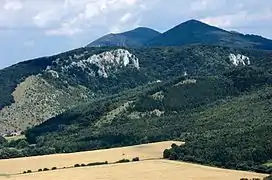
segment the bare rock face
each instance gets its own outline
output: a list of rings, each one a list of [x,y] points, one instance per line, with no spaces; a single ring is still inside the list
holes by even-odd
[[[243,66],[250,65],[250,61],[249,57],[239,54],[235,55],[236,54],[230,54],[229,57],[230,60],[233,64],[234,65],[236,66],[243,65]]]
[[[86,59],[83,58],[84,54],[74,57],[75,59],[66,64],[62,67],[62,73],[68,73],[68,72],[76,69],[80,71],[90,74],[88,75],[92,77],[100,76],[98,77],[108,78],[111,74],[115,72],[119,69],[124,68],[128,66],[138,69],[140,68],[138,58],[127,50],[123,49],[118,49],[114,50],[108,51],[98,54],[96,54],[92,55]],[[49,66],[46,70],[49,74],[50,72],[53,77],[59,77],[59,74]],[[57,65],[59,62],[57,59],[55,62]]]

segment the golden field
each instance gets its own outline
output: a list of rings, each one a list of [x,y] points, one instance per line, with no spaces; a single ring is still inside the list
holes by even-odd
[[[231,170],[217,168],[181,162],[166,160],[161,159],[164,149],[169,148],[174,143],[179,145],[183,143],[180,142],[169,141],[165,142],[155,143],[127,147],[76,153],[70,154],[63,154],[25,158],[13,159],[0,161],[0,180],[93,180],[134,180],[139,179],[154,180],[181,180],[179,179],[188,180],[239,180],[244,177],[249,178],[262,178],[267,175],[257,173]],[[60,168],[65,167],[72,166],[76,164],[95,162],[102,161],[114,162],[121,159],[126,158],[131,160],[134,157],[139,157],[143,161],[118,164],[112,164],[96,166],[63,169],[52,171],[14,175],[29,169],[33,171],[46,167],[50,169],[55,166]]]
[[[76,164],[82,164],[82,163],[86,164],[96,162],[102,162],[106,161],[111,162],[115,162],[122,159],[131,159],[139,156],[140,160],[151,159],[155,159],[162,158],[163,151],[168,148],[170,148],[173,143],[179,144],[180,146],[181,142],[169,141],[164,142],[154,143],[126,147],[109,149],[92,151],[75,153],[67,154],[59,154],[44,156],[31,157],[14,159],[0,160],[0,174],[12,174],[21,173],[28,170],[36,171],[39,169],[56,167],[59,168],[74,166]]]
[[[21,175],[6,177],[0,177],[1,180],[92,180],[90,179],[97,180],[144,180],[142,179],[151,180],[194,180],[239,180],[243,177],[254,178],[263,178],[265,175],[247,172],[230,170],[215,168],[204,166],[180,162],[171,161],[167,160],[147,160],[149,161],[131,162],[132,163],[118,164],[107,165],[92,167],[88,167],[76,168],[53,171]]]

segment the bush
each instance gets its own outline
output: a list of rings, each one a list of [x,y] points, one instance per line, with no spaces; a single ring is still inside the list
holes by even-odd
[[[123,159],[116,162],[117,163],[126,163],[131,161],[128,159]]]
[[[27,173],[32,173],[32,171],[31,170],[27,170]]]
[[[38,172],[41,172],[42,170],[43,169],[38,169]]]
[[[26,174],[27,172],[28,171],[24,171],[23,174]]]
[[[57,170],[57,167],[54,167],[50,170]]]
[[[3,144],[7,143],[7,141],[4,137],[0,135],[0,145]]]
[[[104,161],[106,162],[100,162],[88,163],[87,166],[92,166],[103,165],[108,164],[108,161]]]
[[[169,159],[171,154],[170,150],[169,149],[165,149],[163,153],[163,158],[165,159]]]
[[[140,160],[139,157],[136,157],[131,160],[133,161],[139,161]]]
[[[75,164],[74,167],[80,167],[80,164]]]
[[[87,166],[85,164],[81,164],[82,167]]]
[[[44,168],[43,171],[49,171],[49,169],[48,168]]]
[[[19,140],[15,143],[18,143],[16,147],[19,149],[27,148],[29,145],[27,141],[23,139],[21,140]]]

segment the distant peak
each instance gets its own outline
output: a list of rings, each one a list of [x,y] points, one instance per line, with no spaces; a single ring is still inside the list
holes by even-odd
[[[203,23],[200,21],[195,19],[191,19],[187,21],[184,22],[194,22]]]
[[[200,21],[195,19],[191,19],[191,20],[186,21],[183,23],[181,24],[206,24]]]
[[[143,27],[138,27],[133,30],[153,30],[151,28]]]

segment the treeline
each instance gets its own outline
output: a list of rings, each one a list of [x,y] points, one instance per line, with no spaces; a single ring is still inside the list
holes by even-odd
[[[35,147],[35,145],[31,145],[24,139],[20,139],[18,140],[4,141],[0,141],[0,159],[4,159],[15,158],[33,156],[42,155],[55,154],[56,152],[54,148],[50,147]]]

